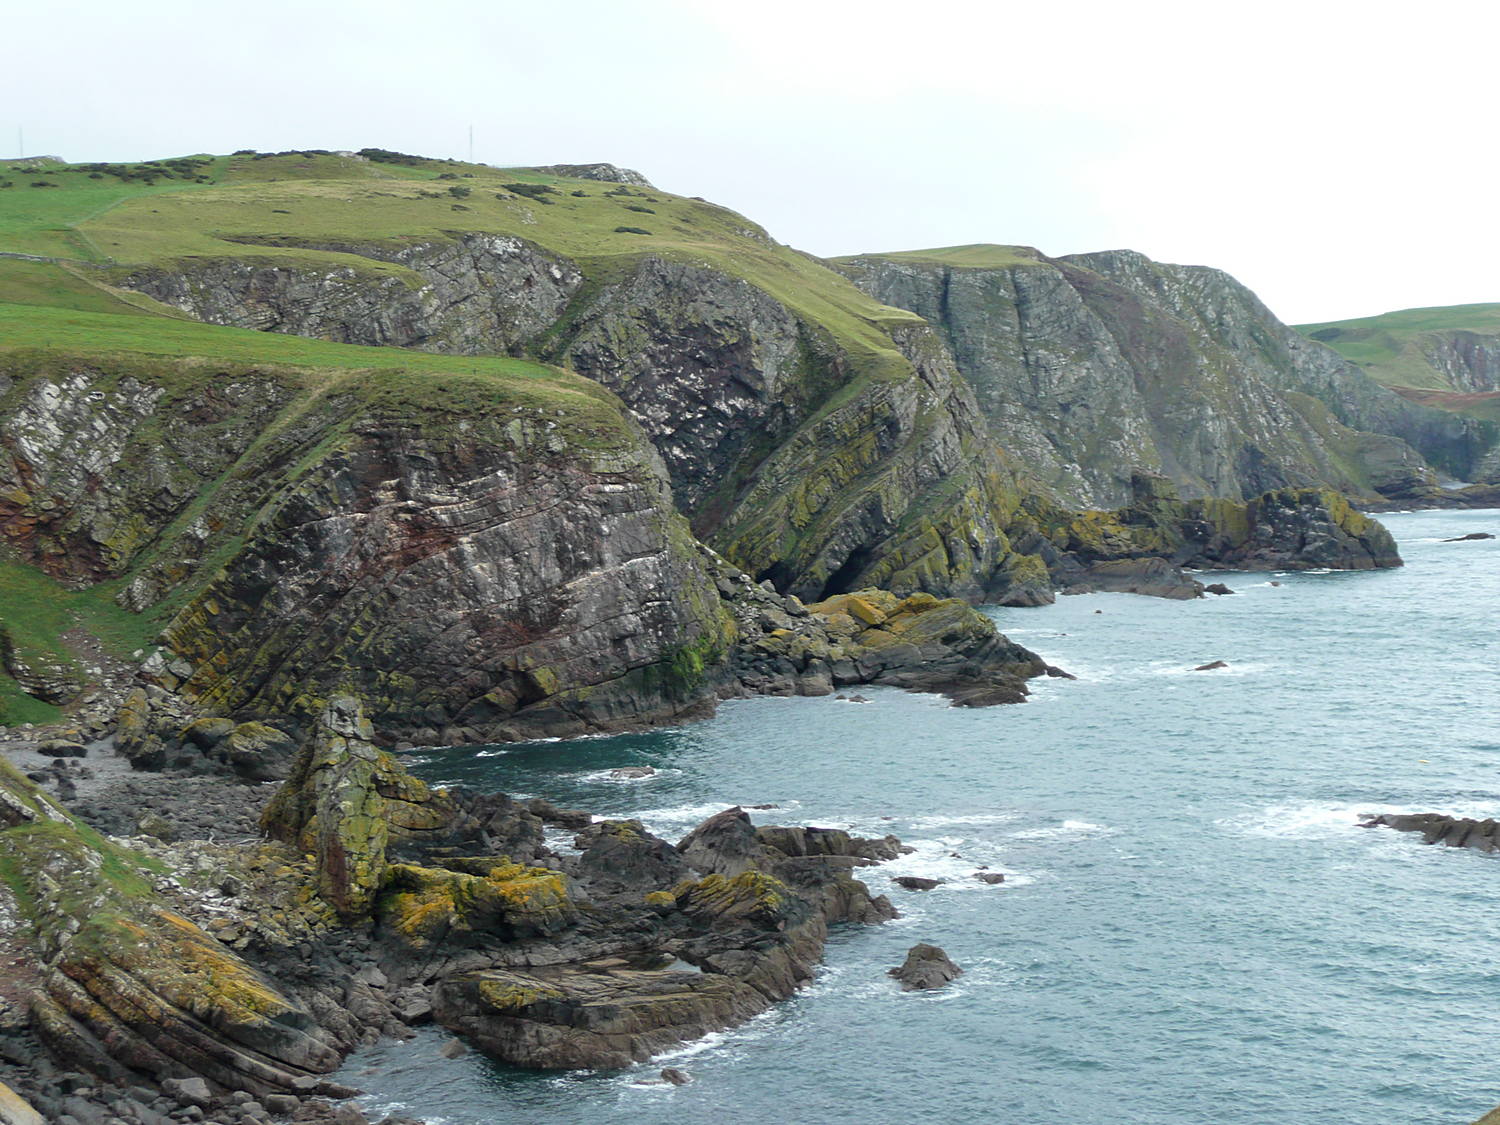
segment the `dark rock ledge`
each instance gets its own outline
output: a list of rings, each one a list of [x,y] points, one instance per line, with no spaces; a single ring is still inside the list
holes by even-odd
[[[1400,831],[1420,833],[1424,843],[1469,848],[1484,852],[1500,851],[1500,822],[1490,818],[1479,820],[1436,813],[1418,813],[1414,814],[1384,814],[1370,817],[1359,824],[1362,828],[1388,827]]]

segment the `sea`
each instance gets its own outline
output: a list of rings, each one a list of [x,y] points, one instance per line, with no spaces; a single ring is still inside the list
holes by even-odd
[[[730,701],[710,720],[644,734],[414,752],[406,761],[423,778],[550,799],[611,817],[635,817],[670,841],[728,805],[776,804],[754,819],[900,836],[915,852],[861,876],[902,911],[893,923],[837,928],[812,986],[743,1026],[618,1072],[532,1073],[500,1066],[474,1053],[446,1060],[441,1029],[359,1051],[339,1076],[364,1090],[366,1112],[418,1115],[432,1125],[627,1123],[634,1125],[939,1122],[948,1125],[1326,1125],[1374,1122],[1447,1125],[1472,1121],[1500,1103],[1500,856],[1424,845],[1416,835],[1357,827],[1366,813],[1422,811],[1500,817],[1500,540],[1443,542],[1474,531],[1500,532],[1500,510],[1386,514],[1407,565],[1383,572],[1215,573],[1235,594],[1185,602],[1115,594],[1065,596],[1046,608],[986,608],[1001,630],[1078,678],[1035,680],[1026,704],[974,710],[894,689],[860,688],[865,703],[830,697]],[[943,991],[904,994],[886,974],[917,941],[938,944],[966,971]],[[944,879],[927,893],[893,886],[900,874]],[[651,1083],[667,1064],[693,1076],[683,1087]],[[624,782],[609,775],[620,766],[654,766],[653,777]],[[973,878],[980,868],[1006,873],[1000,886]]]

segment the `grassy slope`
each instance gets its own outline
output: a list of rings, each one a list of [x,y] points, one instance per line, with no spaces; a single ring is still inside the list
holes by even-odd
[[[1403,310],[1365,318],[1294,326],[1304,335],[1324,343],[1364,369],[1370,376],[1385,385],[1434,390],[1454,390],[1423,357],[1417,345],[1421,337],[1429,333],[1462,331],[1500,335],[1500,304],[1474,304],[1470,305]]]
[[[1003,269],[1036,265],[1041,256],[1039,251],[1031,247],[990,244],[970,244],[958,246],[844,256],[834,261],[850,261],[860,258],[884,258],[924,265],[943,265],[962,268],[983,269]]]
[[[632,189],[628,196],[598,181],[568,180],[533,172],[436,162],[422,169],[403,169],[406,179],[290,179],[245,183],[227,182],[214,190],[132,198],[81,224],[80,235],[116,269],[228,256],[323,268],[343,267],[415,280],[404,268],[353,255],[305,248],[308,243],[374,243],[390,246],[447,239],[462,231],[520,236],[577,261],[589,277],[610,278],[647,253],[711,267],[750,281],[814,324],[822,326],[873,375],[903,376],[907,369],[882,329],[890,324],[917,321],[911,314],[881,306],[816,261],[774,242],[742,216],[711,204],[647,189]],[[515,182],[553,188],[538,199],[506,189]]]

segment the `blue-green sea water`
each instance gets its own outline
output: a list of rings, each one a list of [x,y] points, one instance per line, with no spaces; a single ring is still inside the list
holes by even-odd
[[[1500,1101],[1500,856],[1424,846],[1412,835],[1356,828],[1358,813],[1403,809],[1500,816],[1500,541],[1438,542],[1471,531],[1500,531],[1500,511],[1389,515],[1408,566],[1387,572],[1226,575],[1236,595],[1184,603],[1121,595],[1067,596],[1048,608],[990,610],[1003,631],[1079,677],[1038,682],[1026,705],[964,711],[936,698],[868,688],[864,705],[828,698],[733,701],[713,720],[645,735],[425,752],[412,758],[425,778],[534,795],[613,816],[637,816],[670,840],[728,804],[779,803],[756,819],[901,835],[917,852],[865,875],[904,912],[893,924],[839,929],[813,987],[752,1023],[625,1073],[538,1075],[436,1054],[442,1031],[361,1052],[344,1070],[370,1107],[419,1113],[432,1123],[849,1123],[1234,1125],[1469,1122]],[[967,972],[942,993],[902,994],[885,974],[917,940],[940,944]],[[668,1061],[696,1080],[683,1088],[640,1085]],[[899,873],[947,879],[928,894],[891,887]],[[610,768],[643,763],[660,771],[644,782],[610,781]],[[980,864],[1009,874],[1000,888],[973,879]],[[1191,671],[1215,659],[1228,669]]]

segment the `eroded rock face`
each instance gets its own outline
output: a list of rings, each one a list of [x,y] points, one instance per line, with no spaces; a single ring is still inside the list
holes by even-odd
[[[275,378],[225,379],[205,388],[186,409],[128,360],[108,370],[64,362],[52,376],[11,381],[0,376],[0,531],[15,552],[61,579],[95,581],[122,573],[156,543],[167,528],[246,449],[288,396],[287,391]],[[212,517],[204,517],[181,529],[175,566],[190,565],[211,533]],[[149,444],[138,439],[143,429],[153,432]]]
[[[671,505],[658,468],[634,449],[586,449],[562,440],[543,422],[493,420],[436,433],[402,425],[360,427],[262,515],[260,529],[217,579],[172,622],[165,635],[192,670],[183,688],[202,705],[237,714],[277,715],[317,710],[316,698],[343,683],[360,695],[381,731],[426,742],[501,740],[638,726],[703,709],[714,691],[705,669],[723,656],[729,639],[719,602]]]
[[[1186,495],[1244,499],[1286,487],[1330,487],[1358,494],[1422,496],[1436,489],[1422,456],[1452,473],[1473,460],[1485,444],[1476,424],[1415,405],[1380,386],[1328,348],[1306,339],[1276,319],[1248,290],[1218,270],[1158,263],[1128,250],[1051,259],[1028,248],[1016,248],[1016,264],[1003,268],[969,268],[875,256],[844,260],[838,267],[877,299],[918,313],[939,329],[974,391],[999,443],[1069,503],[1106,509],[1128,501],[1131,472],[1142,470],[1169,475]]]
[[[467,233],[447,241],[392,248],[374,244],[298,242],[305,249],[352,254],[401,268],[397,271],[362,270],[348,266],[327,269],[289,267],[282,261],[258,260],[250,243],[243,257],[211,259],[179,271],[143,270],[126,276],[121,283],[207,322],[368,345],[394,345],[463,353],[510,352],[552,325],[583,280],[574,264],[514,236]]]

